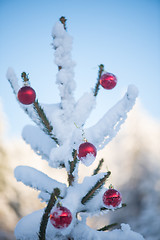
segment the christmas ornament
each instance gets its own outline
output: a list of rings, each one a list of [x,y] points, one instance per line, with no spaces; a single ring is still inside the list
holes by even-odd
[[[109,90],[109,89],[113,89],[116,85],[117,83],[117,79],[115,75],[111,73],[107,73],[109,72],[102,74],[101,78],[100,79],[100,83],[102,87]]]
[[[28,105],[33,103],[34,102],[36,97],[36,93],[35,93],[34,89],[29,86],[23,86],[18,92],[18,96],[17,94],[19,101],[23,104]]]
[[[53,212],[50,215],[50,221],[52,225],[56,228],[60,229],[67,228],[70,224],[72,220],[72,215],[70,211],[65,207],[61,206],[57,206],[59,207],[54,208]]]
[[[103,203],[107,206],[117,207],[121,202],[122,201],[122,197],[120,193],[121,192],[119,192],[116,190],[112,188],[109,189],[104,193],[103,198]]]
[[[95,159],[97,152],[97,151],[94,145],[88,142],[84,142],[86,143],[82,143],[79,147],[78,153],[78,157],[83,163],[84,164],[87,166],[90,166],[93,162]]]

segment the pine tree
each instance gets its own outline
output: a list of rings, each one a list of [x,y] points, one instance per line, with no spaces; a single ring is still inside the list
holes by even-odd
[[[26,185],[40,191],[39,198],[46,203],[46,207],[23,218],[16,226],[15,233],[17,239],[37,239],[41,240],[58,239],[115,239],[116,235],[120,239],[144,239],[139,234],[130,230],[129,226],[123,224],[121,230],[113,230],[110,232],[103,232],[115,226],[114,223],[96,230],[92,229],[86,225],[87,216],[102,213],[106,213],[110,210],[118,209],[126,205],[121,200],[120,193],[112,188],[107,190],[104,185],[111,173],[110,171],[100,172],[104,160],[100,159],[99,163],[91,176],[85,178],[81,184],[78,180],[78,167],[80,163],[90,166],[95,159],[97,150],[102,149],[116,135],[127,116],[127,112],[131,110],[135,102],[138,92],[135,86],[130,85],[124,97],[114,106],[93,126],[89,128],[85,128],[85,123],[94,107],[101,86],[109,89],[114,86],[107,87],[102,80],[106,73],[103,64],[99,65],[97,82],[91,92],[83,95],[77,102],[74,98],[75,83],[73,69],[75,65],[71,58],[72,40],[71,36],[67,32],[65,17],[61,17],[59,22],[54,25],[52,34],[53,38],[53,47],[55,51],[55,60],[58,70],[56,82],[58,86],[61,100],[59,104],[55,104],[47,105],[39,103],[34,90],[30,87],[28,75],[24,72],[21,75],[24,85],[22,88],[19,87],[16,75],[12,69],[8,69],[7,76],[16,97],[22,108],[36,124],[38,126],[32,126],[28,125],[23,128],[22,136],[26,142],[30,144],[33,150],[48,162],[49,166],[55,168],[65,168],[68,176],[68,185],[60,182],[33,168],[26,166],[18,166],[15,170],[15,176],[17,180],[22,182]],[[108,74],[109,80],[116,85],[116,77],[112,74]],[[109,190],[115,193],[111,196],[107,195]],[[29,100],[25,98],[29,95]]]

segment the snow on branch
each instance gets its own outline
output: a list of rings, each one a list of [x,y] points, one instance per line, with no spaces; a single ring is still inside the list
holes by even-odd
[[[144,238],[140,234],[135,232],[131,230],[130,226],[127,224],[121,224],[121,228],[119,229],[115,229],[112,231],[102,232],[104,231],[97,231],[94,229],[92,229],[88,226],[82,221],[77,225],[75,226],[72,233],[72,237],[77,240],[86,240],[86,235],[87,237],[87,239],[91,239],[96,240],[94,239],[101,240],[105,240],[103,239],[112,240],[129,240],[144,240]]]
[[[10,67],[7,71],[7,78],[10,83],[14,93],[16,97],[17,100],[17,95],[20,88],[19,84],[18,83],[18,79],[14,72],[15,71],[11,68]],[[26,105],[22,104],[18,101],[21,107],[29,116],[35,123],[39,125],[40,123],[37,117],[37,115],[33,108],[33,107],[32,103],[31,105]]]
[[[81,200],[82,205],[83,203],[83,208],[86,201],[87,202],[89,199],[88,192],[89,194],[91,189],[92,190],[95,186],[95,185],[101,181],[101,179],[104,179],[106,175],[107,175],[109,174],[105,172],[101,172],[101,173],[91,176],[89,176],[85,177],[82,183],[80,184],[75,185],[75,188],[77,188],[77,192],[79,192]],[[103,185],[104,181],[102,184]]]
[[[67,116],[70,116],[70,114],[73,110],[74,102],[73,92],[75,89],[76,83],[75,85],[73,68],[75,64],[72,60],[71,56],[72,44],[72,37],[68,34],[64,28],[64,26],[61,22],[57,22],[53,28],[52,34],[53,38],[53,44],[55,51],[55,55],[54,53],[55,59],[55,63],[57,64],[59,71],[57,74],[57,79],[56,83],[57,83],[59,88],[61,100],[61,106],[63,110],[65,110]]]
[[[58,140],[54,134],[53,132],[53,128],[50,121],[47,117],[44,111],[44,110],[39,103],[37,99],[33,104],[28,105],[22,104],[18,101],[19,103],[22,108],[36,124],[39,125],[42,130],[48,135],[58,144],[59,144]],[[9,68],[7,72],[7,78],[10,83],[14,93],[16,97],[18,100],[17,95],[20,88],[18,84],[18,79],[15,74],[13,70],[14,69]]]
[[[26,143],[30,144],[31,147],[35,152],[36,153],[46,160],[49,160],[49,155],[52,148],[56,147],[56,143],[47,135],[40,129],[38,127],[30,125],[26,125],[23,129],[22,134],[23,139],[27,142]]]
[[[136,97],[138,96],[138,92],[137,88],[133,85],[130,85],[126,93],[123,98],[106,113],[103,117],[103,118],[98,121],[98,123],[91,127],[85,130],[86,136],[86,138],[94,144],[97,148],[102,149],[108,142],[112,140],[112,138],[116,135],[119,130],[121,125],[125,120],[127,118],[127,114],[132,108],[135,103]]]
[[[76,124],[78,124],[78,126],[83,126],[88,118],[92,110],[96,105],[96,99],[92,92],[90,93],[84,93],[82,97],[78,100],[75,106],[74,115],[74,117],[73,117]]]
[[[87,235],[87,239],[98,240],[105,240],[103,239],[111,240],[115,239],[122,240],[144,240],[144,239],[140,234],[135,232],[131,230],[130,226],[127,224],[121,224],[121,228],[119,229],[115,229],[112,231],[102,232],[104,231],[95,231],[97,230],[91,228],[87,225],[86,225],[84,221],[79,221],[77,225],[75,224],[71,233],[71,238],[77,240],[86,240]],[[15,232],[16,239],[27,240],[38,240],[38,235],[39,227],[43,212],[43,209],[36,211],[22,218],[19,222],[16,227]],[[50,236],[46,239],[54,239],[56,240],[61,239],[65,239],[65,237],[57,230],[49,223],[47,227],[47,236]]]
[[[60,183],[57,181],[49,177],[45,174],[40,171],[35,169],[31,167],[25,166],[19,166],[17,167],[16,167],[14,172],[15,178],[19,181],[23,182],[25,185],[35,189],[39,190],[43,192],[52,193],[54,188],[59,188],[61,192],[61,196],[65,196],[66,184]]]
[[[95,184],[88,192],[83,198],[81,202],[83,204],[84,204],[94,197],[95,196],[97,192],[99,192],[101,188],[104,184],[108,177],[110,176],[111,172],[106,172],[108,173],[104,174],[104,176],[99,179],[98,180]]]
[[[13,69],[12,68],[8,68],[6,76],[11,85],[12,88],[14,93],[16,96],[17,98],[17,94],[20,88],[18,83],[17,76],[15,74]]]

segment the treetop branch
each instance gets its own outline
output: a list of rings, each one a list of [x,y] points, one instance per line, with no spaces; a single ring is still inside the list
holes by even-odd
[[[67,19],[63,16],[59,19],[60,21],[63,25],[65,30],[66,30],[66,23]]]
[[[65,30],[66,30],[66,23],[67,19],[63,16],[59,19],[60,21],[63,25]],[[62,66],[58,66],[58,67],[59,72],[62,68]]]

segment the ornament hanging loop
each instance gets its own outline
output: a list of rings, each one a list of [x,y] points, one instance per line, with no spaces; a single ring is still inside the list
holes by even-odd
[[[58,198],[56,197],[58,196],[55,196],[56,204],[57,207],[61,207],[62,205],[62,204]]]
[[[84,142],[88,142],[85,136],[85,132],[84,129],[81,128],[77,126],[78,125],[74,122],[74,124],[76,127],[77,128],[81,130],[83,139]]]

